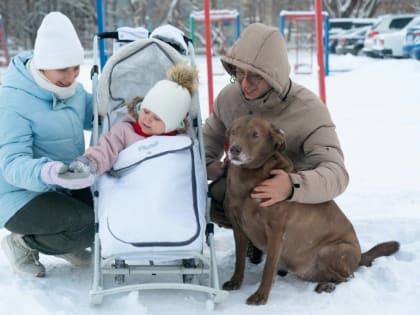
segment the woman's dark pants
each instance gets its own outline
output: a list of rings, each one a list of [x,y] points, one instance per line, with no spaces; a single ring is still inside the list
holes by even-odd
[[[23,207],[6,223],[5,227],[11,232],[24,235],[24,240],[28,246],[44,254],[55,255],[59,255],[84,249],[92,245],[94,237],[94,216],[92,195],[89,188],[70,191],[68,193],[58,192],[49,192],[41,194],[32,200]]]

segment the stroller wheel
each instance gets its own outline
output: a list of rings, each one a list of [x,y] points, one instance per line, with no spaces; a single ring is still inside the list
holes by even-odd
[[[195,283],[196,275],[183,275],[183,283],[187,283],[191,284]]]
[[[115,283],[120,285],[124,283],[125,281],[125,275],[119,274],[121,275],[117,275],[114,277],[114,281]]]
[[[123,269],[128,267],[128,266],[125,262],[125,260],[117,259],[116,258],[114,265],[113,263],[112,268],[117,269]],[[125,275],[123,274],[116,274],[114,278],[114,282],[117,284],[123,284],[125,281]]]
[[[194,259],[183,259],[182,261],[183,267],[189,269],[196,268],[196,264]],[[197,277],[195,276],[197,275],[189,274],[184,274],[182,275],[183,279],[183,283],[194,283]]]

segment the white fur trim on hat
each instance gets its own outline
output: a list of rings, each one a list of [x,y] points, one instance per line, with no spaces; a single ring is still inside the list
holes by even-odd
[[[68,17],[59,12],[51,12],[45,16],[37,32],[37,36],[35,42],[33,60],[35,68],[43,70],[62,69],[83,64],[84,58],[84,51],[74,27],[72,23]]]
[[[169,132],[176,129],[187,115],[190,109],[191,101],[191,96],[188,90],[175,82],[168,80],[161,80],[154,85],[145,96],[141,107],[149,110],[158,116],[165,124],[165,132]]]

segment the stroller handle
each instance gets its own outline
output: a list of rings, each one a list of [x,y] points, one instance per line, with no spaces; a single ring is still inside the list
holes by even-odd
[[[117,39],[118,41],[118,33],[117,31],[114,31],[110,32],[103,32],[97,33],[98,38],[104,39],[106,38]]]

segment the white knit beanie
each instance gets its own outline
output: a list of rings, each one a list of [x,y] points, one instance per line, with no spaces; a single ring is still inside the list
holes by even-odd
[[[35,68],[43,70],[62,69],[83,64],[84,58],[84,51],[75,29],[72,23],[68,17],[59,12],[51,12],[45,16],[37,32],[37,36],[35,42],[33,60]]]
[[[169,132],[177,129],[186,116],[190,109],[191,103],[191,97],[190,93],[186,88],[175,82],[170,80],[161,80],[156,83],[148,92],[144,98],[141,107],[149,110],[158,116],[165,124],[165,132]]]

